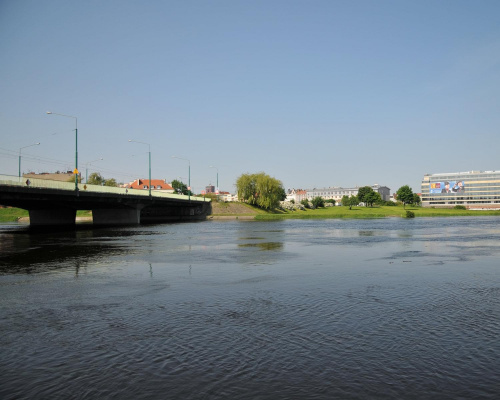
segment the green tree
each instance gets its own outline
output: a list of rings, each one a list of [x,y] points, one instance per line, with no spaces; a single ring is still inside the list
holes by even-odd
[[[420,206],[421,200],[420,196],[416,193],[413,194],[413,199],[412,203],[418,206],[419,204]]]
[[[372,190],[373,191],[367,194],[366,194],[364,198],[365,206],[369,204],[371,208],[372,206],[373,208],[373,203],[379,203],[382,201],[381,197],[379,193]]]
[[[97,185],[101,186],[104,182],[104,178],[102,177],[100,173],[96,172],[92,173],[91,173],[87,181],[87,184],[93,185]]]
[[[367,207],[369,202],[366,200],[370,198],[369,196],[375,191],[369,186],[365,186],[360,188],[359,188],[358,192],[357,197],[359,201],[365,203],[365,207],[366,205]]]
[[[281,181],[263,173],[258,173],[260,174],[256,174],[256,190],[258,195],[256,200],[257,204],[260,208],[267,209],[274,209],[278,207],[283,196],[284,192],[283,186]]]
[[[336,204],[336,200],[334,199],[328,199],[324,201],[326,202],[324,203],[332,203],[330,204],[334,205]]]
[[[193,195],[192,192],[189,191],[187,185],[181,181],[177,180],[173,180],[171,183],[172,188],[174,189],[175,193],[179,194],[188,195]]]
[[[306,208],[310,208],[310,205],[308,200],[306,199],[302,199],[300,203]]]
[[[404,207],[404,209],[406,204],[411,204],[413,200],[413,192],[411,188],[407,185],[403,185],[405,186],[400,187],[396,193],[397,195],[397,200],[402,202]]]
[[[280,195],[279,193],[280,201],[285,201],[287,196],[287,194],[284,188],[282,186],[280,189]]]
[[[242,200],[250,204],[256,204],[256,183],[253,174],[248,174],[243,174],[237,179],[236,184],[238,199]]]
[[[359,200],[357,196],[352,195],[349,197],[346,195],[345,194],[342,198],[341,202],[343,206],[348,206],[351,211],[353,205],[354,206],[355,206],[359,204]]]
[[[273,209],[278,207],[280,202],[287,197],[281,181],[262,172],[254,174],[243,174],[237,179],[236,184],[238,198],[250,204],[254,204],[263,209]]]
[[[106,179],[104,183],[104,186],[113,187],[117,187],[118,185],[115,179],[113,178],[109,179]]]
[[[313,204],[314,208],[324,207],[325,203],[323,198],[319,196],[312,198],[311,203]]]

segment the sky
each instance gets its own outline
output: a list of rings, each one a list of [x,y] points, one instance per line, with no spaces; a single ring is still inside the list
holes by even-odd
[[[148,152],[150,148],[152,179],[189,181],[195,194],[219,180],[220,191],[235,192],[235,180],[243,173],[264,172],[282,181],[285,189],[364,186],[378,184],[390,187],[392,192],[407,184],[418,193],[424,173],[500,170],[500,2],[496,0],[442,0],[438,1],[290,0],[147,1],[117,0],[0,0],[0,174],[17,176],[21,151],[23,172],[51,172],[75,169],[75,127],[78,126],[78,166],[83,175],[95,172],[123,183],[148,176]],[[48,115],[47,111],[77,118]]]

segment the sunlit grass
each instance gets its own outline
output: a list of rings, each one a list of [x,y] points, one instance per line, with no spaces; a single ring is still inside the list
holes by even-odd
[[[27,210],[11,207],[13,208],[0,208],[0,222],[16,222],[20,218],[29,217],[29,213]],[[78,217],[92,217],[92,212],[88,210],[80,210],[76,212]]]
[[[414,212],[416,217],[467,216],[488,216],[495,215],[500,216],[500,210],[494,211],[457,210],[453,209],[437,209],[407,206],[405,209],[401,206],[359,207],[353,207],[350,211],[348,207],[337,206],[333,207],[321,208],[313,210],[308,209],[304,211],[283,211],[279,213],[268,213],[256,215],[256,219],[292,219],[327,218],[374,218],[397,217],[405,217],[407,210]]]

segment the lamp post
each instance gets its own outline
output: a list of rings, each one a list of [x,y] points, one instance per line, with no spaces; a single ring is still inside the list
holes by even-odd
[[[191,189],[190,180],[190,160],[188,159],[175,156],[172,156],[172,158],[175,158],[183,160],[188,161],[188,190],[189,202],[190,200]]]
[[[45,112],[50,115],[56,115],[75,119],[75,170],[73,171],[75,175],[75,190],[78,195],[78,172],[79,174],[78,167],[78,134],[77,121],[77,117],[68,115],[60,114],[49,111]]]
[[[148,143],[132,140],[128,140],[128,142],[140,143],[141,144],[148,145],[149,161],[149,193],[150,199],[152,195],[151,192],[151,155],[150,144]]]
[[[219,191],[218,178],[218,168],[215,166],[209,166],[209,168],[215,168],[217,171],[216,192],[217,196]]]
[[[103,158],[101,158],[88,162],[85,164],[86,168],[86,177],[85,181],[88,185],[88,166],[95,162],[103,160]]]
[[[21,153],[22,149],[29,147],[35,146],[41,144],[38,142],[27,146],[21,147],[19,150],[19,178],[21,178]]]

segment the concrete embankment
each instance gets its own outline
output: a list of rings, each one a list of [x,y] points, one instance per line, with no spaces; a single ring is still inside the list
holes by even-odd
[[[207,217],[207,219],[212,220],[254,220],[258,212],[254,209],[246,204],[240,203],[232,203],[212,202],[212,214]]]
[[[75,221],[78,222],[92,222],[92,218],[91,216],[89,217],[76,217]],[[17,222],[22,223],[28,223],[30,222],[29,217],[21,217],[19,218],[18,218]]]

